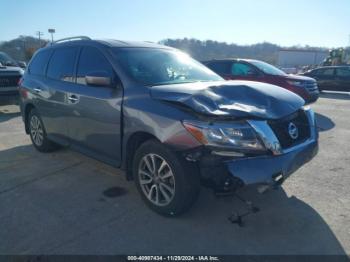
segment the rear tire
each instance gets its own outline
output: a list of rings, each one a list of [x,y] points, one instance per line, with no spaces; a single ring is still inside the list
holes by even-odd
[[[51,152],[57,149],[58,149],[59,146],[53,142],[48,139],[47,136],[43,123],[39,114],[36,109],[32,109],[29,114],[28,119],[28,127],[31,140],[34,146],[38,151],[43,152]]]
[[[151,209],[160,214],[166,216],[177,216],[187,211],[194,203],[198,196],[200,188],[200,181],[197,169],[194,165],[189,163],[180,157],[156,140],[150,140],[141,145],[136,152],[133,163],[133,175],[136,186],[144,201]]]

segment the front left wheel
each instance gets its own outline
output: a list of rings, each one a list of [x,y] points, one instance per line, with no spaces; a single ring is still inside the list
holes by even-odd
[[[195,167],[183,159],[174,152],[156,140],[150,140],[141,145],[136,152],[133,164],[133,175],[137,188],[143,199],[150,208],[160,214],[167,216],[174,216],[182,214],[190,208],[195,201],[199,193],[200,185],[198,173]]]

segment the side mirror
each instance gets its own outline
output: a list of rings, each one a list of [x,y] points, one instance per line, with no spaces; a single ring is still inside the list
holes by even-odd
[[[20,67],[24,69],[28,66],[27,65],[26,62],[22,61],[19,61],[17,62]]]
[[[112,82],[111,76],[110,78],[107,73],[103,72],[91,72],[93,73],[89,73],[85,76],[85,80],[87,85],[100,86],[110,86]]]

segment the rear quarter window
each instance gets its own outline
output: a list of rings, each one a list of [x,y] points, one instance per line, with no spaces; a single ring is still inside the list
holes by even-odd
[[[47,50],[45,51],[41,51],[36,54],[33,58],[29,66],[28,70],[29,74],[37,75],[40,76],[44,76],[45,74],[46,68],[52,52],[51,50]]]

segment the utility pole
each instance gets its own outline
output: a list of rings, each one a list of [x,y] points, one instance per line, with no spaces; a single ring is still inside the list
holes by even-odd
[[[39,41],[39,48],[41,48],[42,47],[41,42],[41,35],[42,37],[44,33],[40,31],[38,31],[37,30],[36,35],[38,35]]]
[[[22,54],[25,61],[25,55],[26,57],[25,53],[26,55],[26,40],[24,35],[20,35],[19,37],[21,42],[22,42],[23,45],[22,50]]]

